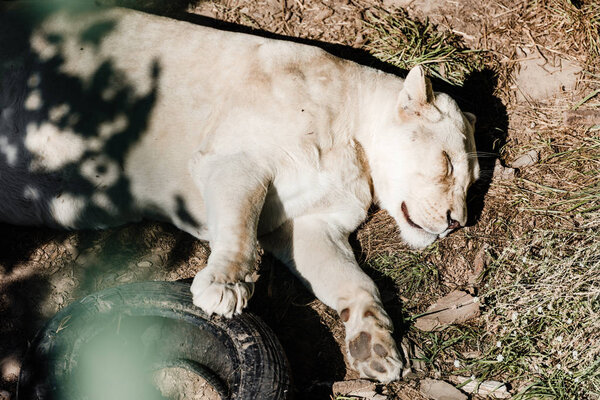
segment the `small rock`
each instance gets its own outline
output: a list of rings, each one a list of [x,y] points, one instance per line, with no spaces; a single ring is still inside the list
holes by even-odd
[[[589,110],[591,109],[583,110],[579,110],[569,110],[565,112],[564,119],[564,124],[568,126],[577,125],[585,125],[589,126],[600,125],[600,110]]]
[[[278,0],[267,0],[266,5],[268,10],[272,12],[273,14],[277,14],[278,12],[282,11],[283,8],[281,2]]]
[[[492,398],[503,399],[510,398],[511,396],[505,384],[501,382],[490,380],[480,382],[476,380],[471,380],[471,378],[457,376],[450,379],[459,385],[469,381],[460,388],[465,392],[479,395],[480,396],[492,396]]]
[[[469,359],[474,359],[479,358],[483,355],[481,351],[474,350],[476,351],[469,351],[463,352],[461,353],[464,358]]]
[[[147,260],[145,260],[137,263],[137,266],[141,268],[150,268],[152,266],[152,262]]]
[[[444,381],[431,379],[425,379],[421,381],[420,392],[425,396],[433,400],[467,400],[468,397],[463,393],[452,385]]]
[[[363,379],[356,380],[334,382],[332,389],[334,394],[348,396],[356,396],[366,400],[387,400],[387,396],[377,393],[376,383]]]
[[[410,5],[413,1],[414,0],[383,0],[384,7],[389,8],[405,8]]]
[[[0,366],[1,378],[6,382],[16,382],[18,378],[21,366],[21,362],[19,360],[15,355],[10,355],[0,361]]]
[[[473,270],[470,274],[468,278],[468,283],[471,285],[476,285],[480,280],[487,264],[487,250],[488,246],[484,244],[477,252],[474,258],[473,263]]]
[[[218,15],[212,4],[206,5],[205,6],[202,2],[201,5],[196,7],[193,11],[194,14],[196,14],[210,18],[215,19],[219,16]]]
[[[407,360],[405,367],[402,372],[402,378],[409,380],[410,379],[414,379],[418,377],[418,373],[425,371],[426,367],[426,363],[421,360],[424,356],[422,349],[418,347],[415,343],[409,340],[406,337],[402,339],[400,346],[405,359]]]
[[[496,160],[495,169],[494,167],[493,177],[494,179],[505,180],[509,180],[514,178],[515,176],[515,170],[514,168],[506,167],[502,166],[502,165],[499,160]]]
[[[418,318],[415,322],[415,326],[421,330],[426,331],[435,331],[444,329],[447,326],[456,323],[461,323],[480,315],[480,305],[476,298],[463,291],[454,291],[437,301],[426,310],[426,314]]]
[[[319,13],[315,16],[315,20],[322,22],[324,22],[327,18],[331,17],[334,13],[335,12],[331,9],[329,8],[325,8],[318,12]]]
[[[530,151],[517,157],[511,164],[511,168],[524,168],[536,164],[539,160],[539,154],[537,150],[530,150]]]
[[[348,395],[352,392],[360,390],[366,390],[375,391],[376,387],[375,383],[371,381],[363,379],[356,379],[358,380],[341,381],[333,383],[332,389],[335,394]]]
[[[350,396],[356,396],[361,398],[365,400],[387,400],[387,396],[382,395],[377,393],[374,391],[365,391],[359,390],[361,391],[355,391],[348,394]]]

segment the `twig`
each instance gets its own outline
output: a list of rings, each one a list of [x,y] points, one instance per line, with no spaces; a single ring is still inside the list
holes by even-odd
[[[541,51],[540,46],[536,42],[528,27],[525,27],[524,30],[531,40],[534,46],[537,53],[545,60],[545,64],[544,65],[548,63],[548,59],[545,57]]]

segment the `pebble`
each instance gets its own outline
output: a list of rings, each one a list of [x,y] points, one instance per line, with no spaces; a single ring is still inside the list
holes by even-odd
[[[537,150],[531,150],[526,153],[520,155],[510,164],[512,168],[524,168],[536,164],[540,158],[539,154]]]
[[[494,179],[505,180],[509,180],[514,178],[516,173],[515,169],[514,168],[506,167],[502,166],[499,160],[496,160],[496,164],[494,169],[493,176]]]
[[[462,291],[454,291],[439,299],[426,310],[426,314],[416,319],[414,326],[423,331],[439,331],[452,324],[461,323],[476,317],[480,316],[480,305],[478,299]]]
[[[387,400],[387,396],[385,396],[376,392],[376,385],[374,382],[362,379],[356,379],[358,380],[341,381],[333,383],[332,389],[334,394],[346,396],[357,396],[366,400]]]
[[[148,261],[149,260],[145,260],[137,263],[137,266],[141,268],[150,268],[152,266],[152,262]]]
[[[346,395],[353,391],[360,390],[375,390],[376,386],[374,382],[368,380],[362,379],[353,380],[334,382],[332,388],[333,392],[337,394]]]
[[[425,379],[421,381],[420,392],[425,396],[430,399],[435,400],[466,400],[468,399],[467,395],[466,395],[452,385],[444,381],[440,380],[429,379]]]
[[[480,396],[489,396],[498,399],[506,399],[511,397],[505,384],[498,381],[488,380],[479,382],[466,377],[457,376],[449,378],[459,385],[469,381],[461,387],[461,390],[468,393],[476,394]]]

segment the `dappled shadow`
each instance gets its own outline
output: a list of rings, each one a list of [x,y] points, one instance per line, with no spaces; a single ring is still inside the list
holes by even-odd
[[[160,68],[158,59],[147,70],[150,89],[141,95],[134,84],[129,82],[126,73],[115,66],[111,60],[88,54],[116,24],[115,20],[99,20],[81,33],[78,47],[81,54],[75,54],[66,32],[56,29],[34,34],[30,29],[40,17],[38,10],[32,12],[3,14],[0,51],[4,60],[0,74],[4,86],[1,94],[0,105],[3,110],[0,129],[6,150],[0,156],[1,180],[5,189],[0,197],[4,204],[4,218],[16,223],[60,224],[73,228],[86,228],[117,225],[124,220],[139,219],[138,212],[134,209],[128,177],[123,173],[125,157],[146,130],[149,116],[156,100]],[[78,64],[75,58],[88,57],[101,63],[86,68],[85,61]],[[42,50],[35,50],[30,47],[38,41],[45,41]],[[18,210],[17,215],[7,215],[11,209]],[[55,221],[51,214],[62,217],[61,221]],[[62,208],[75,210],[70,214]]]
[[[45,4],[41,3],[24,11],[0,13],[0,210],[3,220],[17,224],[63,225],[72,228],[104,227],[121,224],[125,221],[140,219],[131,195],[129,178],[123,173],[125,160],[132,147],[140,141],[148,126],[149,118],[156,101],[161,69],[159,59],[147,67],[148,90],[143,93],[111,59],[106,58],[96,63],[86,63],[91,59],[99,60],[98,50],[105,36],[114,29],[119,21],[104,18],[90,24],[74,38],[68,26],[39,33],[32,30],[44,17],[46,10]],[[4,323],[0,335],[0,361],[22,357],[27,344],[48,315],[47,302],[57,302],[51,295],[59,289],[55,285],[73,281],[66,271],[49,271],[54,256],[41,258],[33,264],[46,264],[41,272],[24,265],[41,246],[74,238],[72,234],[54,232],[47,229],[30,229],[1,225],[0,236],[4,247],[0,253],[1,300],[0,307]],[[86,267],[72,295],[84,295],[96,286],[93,282],[107,270],[103,267],[121,265],[118,258]],[[92,248],[97,236],[81,234],[76,238],[78,251]],[[65,10],[75,17],[87,8],[78,6]],[[122,248],[108,248],[115,255],[126,255]],[[65,298],[65,304],[74,298]],[[57,274],[66,279],[56,279]]]

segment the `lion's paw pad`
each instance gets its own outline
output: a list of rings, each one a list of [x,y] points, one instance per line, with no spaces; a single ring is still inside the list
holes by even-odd
[[[398,379],[400,376],[403,364],[399,356],[395,345],[392,339],[387,332],[383,333],[378,332],[374,335],[366,331],[362,331],[355,337],[348,341],[348,351],[354,368],[360,372],[362,377],[373,379],[386,383]]]
[[[193,296],[193,303],[209,315],[215,314],[230,318],[235,314],[240,314],[247,305],[248,301],[253,294],[254,286],[253,282],[222,283],[213,281],[206,282],[202,280],[197,276],[192,284],[191,289]]]

